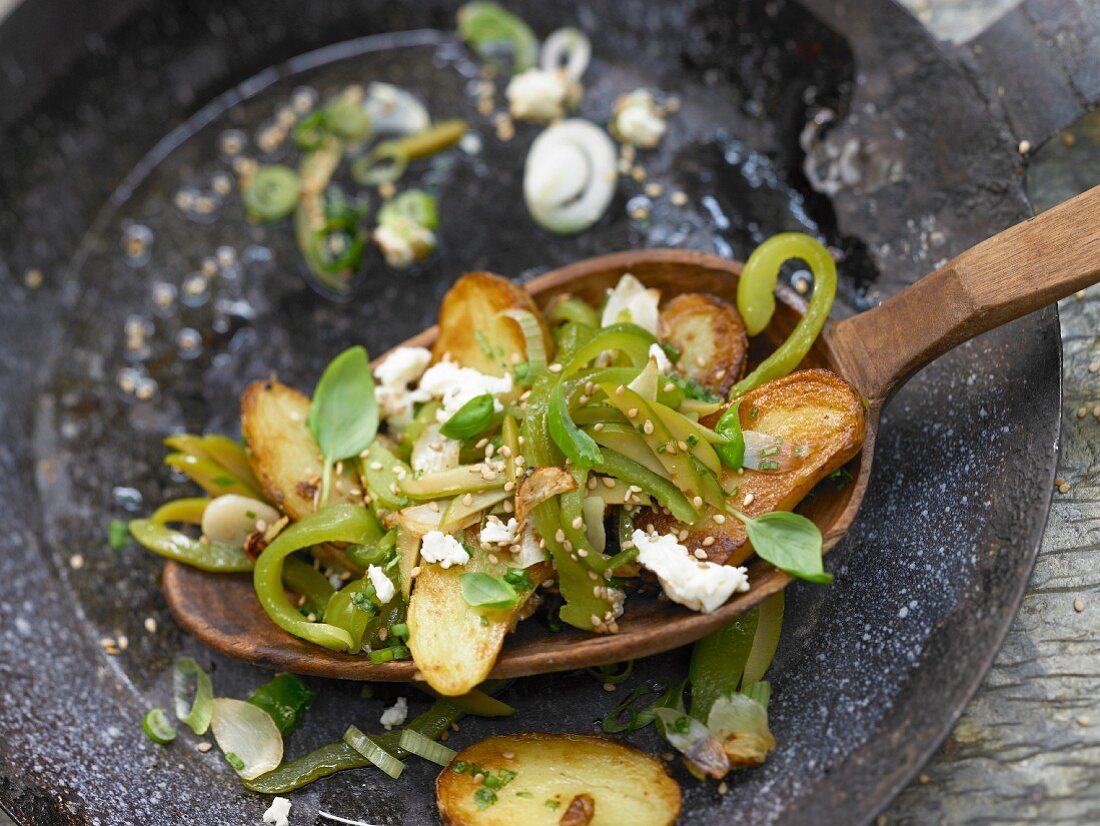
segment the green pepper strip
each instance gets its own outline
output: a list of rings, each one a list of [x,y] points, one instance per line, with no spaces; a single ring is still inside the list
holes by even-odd
[[[767,382],[786,375],[793,371],[807,354],[826,322],[836,294],[837,282],[836,265],[827,249],[810,236],[799,233],[781,233],[770,238],[753,251],[743,269],[738,286],[737,304],[750,336],[762,331],[770,321],[775,309],[774,292],[781,265],[792,258],[806,261],[814,276],[814,290],[806,312],[785,342],[751,373],[731,388],[730,398],[734,399]]]
[[[193,434],[178,434],[164,439],[164,444],[176,451],[207,459],[219,465],[249,488],[259,491],[263,488],[252,471],[247,451],[239,442],[219,434],[208,434],[200,436]]]
[[[323,746],[299,759],[283,764],[272,771],[244,783],[245,787],[253,791],[266,794],[283,794],[340,771],[371,766],[370,762],[346,743],[339,742]],[[448,700],[435,701],[429,709],[415,718],[406,728],[415,731],[435,741],[456,722],[464,716],[463,710]],[[409,753],[400,747],[400,729],[376,736],[379,743],[399,759],[404,759]],[[499,690],[500,684],[494,680],[481,686],[488,692]]]
[[[535,528],[551,554],[559,579],[559,588],[565,604],[559,613],[563,621],[582,629],[593,628],[592,617],[602,618],[610,608],[610,602],[594,595],[587,567],[580,558],[569,552],[557,540],[558,530],[563,529],[560,505],[555,497],[533,508],[532,515]],[[564,463],[561,455],[548,433],[547,419],[550,397],[559,380],[550,372],[539,374],[527,403],[527,414],[522,425],[524,440],[524,455],[528,468],[545,467],[559,467]]]
[[[557,301],[550,309],[547,315],[548,321],[552,324],[571,322],[584,325],[597,330],[600,326],[599,315],[591,305],[579,298],[570,297]]]
[[[638,486],[668,509],[677,520],[692,525],[700,518],[700,514],[677,486],[667,479],[611,450],[603,450],[603,462],[592,469],[607,475],[612,476],[624,482]]]
[[[728,625],[699,640],[694,647],[689,667],[692,701],[690,715],[701,721],[707,720],[713,704],[719,697],[737,692],[757,629],[759,610],[755,607]]]
[[[262,501],[266,501],[261,493],[238,478],[221,465],[210,458],[200,457],[187,453],[172,453],[165,457],[164,463],[184,473],[208,493],[214,496],[233,493]]]
[[[371,515],[362,506],[335,504],[321,509],[285,529],[261,554],[254,569],[254,583],[257,595],[266,612],[274,622],[289,633],[333,650],[352,652],[356,650],[351,636],[346,630],[322,623],[310,623],[291,605],[284,592],[282,577],[285,558],[295,551],[309,546],[331,542],[361,543],[372,527]]]
[[[467,123],[459,118],[438,123],[418,133],[404,137],[378,143],[370,153],[357,160],[352,167],[352,175],[359,183],[376,184],[396,181],[404,172],[409,161],[434,155],[449,148],[458,142],[467,131]],[[387,168],[380,167],[381,162],[389,161],[391,166]]]
[[[381,621],[377,611],[363,610],[356,606],[354,598],[367,584],[369,580],[364,579],[354,580],[332,595],[324,610],[324,619],[326,623],[344,631],[351,637],[353,650],[360,650],[367,634],[377,628]]]
[[[560,374],[561,378],[569,378],[602,353],[606,351],[621,351],[635,367],[641,369],[648,363],[650,346],[659,341],[645,329],[631,323],[620,323],[603,328],[585,343],[579,346],[564,365]]]
[[[135,540],[149,550],[169,559],[203,570],[216,573],[238,573],[252,570],[252,564],[241,548],[218,542],[202,541],[194,539],[181,532],[169,528],[150,519],[137,519],[129,522],[129,529]]]
[[[519,73],[536,66],[539,48],[537,39],[527,23],[498,4],[489,0],[477,0],[467,3],[459,9],[457,16],[459,36],[484,60],[491,60],[495,57],[494,49],[503,43],[511,46],[514,72]]]
[[[192,498],[183,498],[167,502],[158,508],[149,520],[159,525],[165,525],[169,523],[182,523],[200,525],[206,506],[213,500],[205,497],[196,497]]]
[[[335,272],[330,264],[323,257],[321,247],[328,224],[324,202],[324,193],[340,162],[343,152],[343,144],[336,138],[331,136],[324,139],[315,150],[304,156],[298,168],[302,183],[301,197],[294,215],[294,226],[297,245],[312,273],[325,286],[338,291],[344,291],[347,287],[347,271]]]
[[[301,608],[322,617],[330,598],[335,591],[327,577],[308,563],[292,555],[286,558],[283,569],[282,579],[288,589],[306,598]]]
[[[258,687],[249,697],[247,702],[264,710],[272,717],[281,734],[286,735],[295,729],[314,702],[315,692],[294,674],[281,673],[268,682]]]

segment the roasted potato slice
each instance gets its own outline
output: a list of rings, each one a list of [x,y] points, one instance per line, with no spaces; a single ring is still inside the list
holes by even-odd
[[[489,554],[479,548],[476,529],[467,533],[467,541],[475,550],[467,564],[444,569],[438,564],[421,564],[421,571],[414,581],[408,608],[409,648],[418,669],[428,684],[441,695],[454,696],[466,693],[483,681],[492,670],[507,633],[526,602],[522,600],[511,608],[497,609],[470,606],[461,594],[460,578],[465,574],[479,572],[501,577],[508,571],[507,552],[495,563],[490,560]],[[553,573],[547,562],[527,568],[532,582],[537,585]]]
[[[676,365],[676,371],[721,396],[725,396],[736,381],[742,377],[747,363],[748,339],[742,319],[735,308],[714,295],[702,293],[687,293],[678,296],[666,304],[660,313],[661,330],[663,337],[680,351],[680,358]]]
[[[250,465],[268,498],[294,521],[314,512],[314,498],[319,486],[318,480],[323,466],[322,456],[306,422],[310,404],[309,397],[284,384],[271,380],[252,383],[241,398],[242,431],[250,451]],[[330,502],[362,503],[361,487],[352,462],[347,462],[339,474],[334,474]]]
[[[526,360],[525,336],[516,320],[499,315],[503,310],[516,309],[531,311],[543,331],[543,339],[549,349],[552,341],[542,315],[527,291],[503,277],[486,272],[475,272],[463,275],[444,296],[439,318],[439,333],[433,349],[433,359],[439,362],[446,354],[459,365],[476,369],[485,374],[503,377],[511,368],[515,359]]]
[[[437,804],[444,826],[556,826],[560,824],[598,826],[667,826],[675,821],[681,810],[681,790],[659,759],[623,743],[601,736],[566,734],[524,733],[489,738],[462,750],[436,780]],[[459,772],[465,763],[494,777],[512,778],[494,792],[495,802],[480,790],[486,788],[469,769]]]
[[[748,469],[739,472],[725,471],[721,483],[726,491],[737,491],[728,500],[731,505],[752,518],[774,510],[792,510],[817,483],[859,453],[866,434],[866,415],[861,398],[852,386],[831,371],[809,368],[770,382],[744,395],[739,409],[741,428],[781,437],[784,443],[806,455],[788,470],[766,472]],[[692,551],[702,547],[710,562],[740,564],[753,553],[742,523],[733,517],[716,517],[713,511],[691,527],[683,525],[666,513],[651,509],[639,514],[634,523],[647,530],[651,524],[658,533],[679,532],[682,544]],[[703,544],[710,536],[715,540],[711,545]]]

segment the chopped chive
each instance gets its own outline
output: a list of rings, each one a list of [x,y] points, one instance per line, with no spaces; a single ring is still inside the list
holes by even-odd
[[[239,756],[232,752],[225,753],[225,760],[237,771],[243,771],[245,767],[245,763]]]
[[[484,785],[476,790],[473,796],[476,804],[479,810],[483,811],[498,801],[497,794],[492,790]]]
[[[130,541],[129,529],[127,523],[118,519],[111,519],[108,525],[108,541],[111,548],[116,551],[120,550],[128,545]]]
[[[402,639],[408,639],[409,635],[409,629],[407,623],[399,623],[392,626],[391,633],[395,636]]]

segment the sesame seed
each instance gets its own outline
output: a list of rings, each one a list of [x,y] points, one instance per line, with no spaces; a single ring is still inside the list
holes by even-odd
[[[510,751],[501,752],[501,756],[505,759],[511,760],[515,758],[515,753]]]
[[[84,564],[84,557],[80,554],[73,554],[70,558],[69,562],[70,566],[73,570],[80,570]]]
[[[702,497],[696,494],[693,498],[692,502],[695,507],[698,508],[702,507],[703,503]]]
[[[722,514],[715,514],[713,518],[714,522],[720,525],[726,523],[726,517]]]
[[[559,543],[563,543],[565,540],[565,535],[563,529],[559,528],[555,534],[555,540]]]
[[[612,489],[616,487],[617,482],[614,478],[608,477],[603,477],[602,479],[603,483],[607,488]]]
[[[696,548],[693,553],[696,558],[704,561],[707,557],[707,553],[701,548]]]
[[[706,536],[702,543],[704,547],[708,547],[712,546],[715,542],[715,537],[711,536]]]
[[[755,498],[754,494],[750,492],[744,497],[743,502],[743,506],[747,507],[752,504]]]
[[[677,206],[685,206],[688,202],[688,196],[683,191],[676,191],[669,197],[672,203]]]
[[[1018,151],[1020,155],[1026,155],[1032,150],[1032,145],[1030,141],[1026,139],[1024,139],[1019,142],[1018,147]]]
[[[117,639],[117,644],[120,649],[124,650],[128,649],[129,645],[129,641],[127,635],[120,635]]]
[[[157,622],[155,618],[150,616],[144,620],[144,627],[147,632],[151,634],[157,632]]]
[[[516,488],[515,482],[509,481],[504,484],[504,489],[506,492],[510,492]]]
[[[472,494],[468,492],[464,496],[462,501],[464,506],[470,506],[472,503]]]
[[[686,442],[682,440],[677,442],[677,446],[681,452],[688,452],[688,446]]]
[[[652,435],[654,431],[654,425],[650,419],[646,419],[643,425],[643,430],[646,435]]]
[[[201,741],[195,747],[197,751],[201,753],[205,753],[209,752],[212,748],[212,743],[205,741]]]
[[[552,373],[558,373],[562,372],[563,368],[562,364],[556,363],[551,363],[547,369]]]
[[[583,526],[583,521],[582,517],[578,516],[573,519],[571,524],[574,529],[581,529]]]
[[[593,425],[593,430],[596,432],[601,432],[604,428],[604,422],[598,422]]]
[[[632,407],[627,410],[627,416],[632,419],[636,417],[639,411],[637,407]]]
[[[410,570],[411,577],[415,578],[420,575],[421,571],[421,566],[415,566]]]
[[[625,391],[625,385],[620,385],[615,389],[615,393],[618,397],[624,395]]]
[[[577,548],[577,555],[582,558],[586,558],[589,552],[583,548]]]
[[[1085,609],[1085,605],[1081,598],[1075,598],[1073,602],[1073,607],[1074,611],[1078,613],[1082,613]]]

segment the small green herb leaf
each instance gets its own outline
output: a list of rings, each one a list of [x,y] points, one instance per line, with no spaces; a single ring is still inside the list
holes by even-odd
[[[440,429],[440,433],[445,437],[459,440],[472,438],[484,430],[490,423],[493,417],[494,407],[493,397],[489,394],[482,394],[469,400],[444,423]]]
[[[502,579],[480,572],[464,573],[460,578],[460,585],[463,597],[470,606],[482,606],[492,608],[506,608],[514,606],[519,599],[515,589],[507,582]]]
[[[504,581],[518,590],[528,591],[533,590],[534,586],[527,571],[520,568],[509,568],[503,579]]]
[[[324,468],[322,488],[322,503],[326,501],[331,478],[332,465],[337,461],[353,457],[369,447],[377,432],[379,416],[372,375],[366,350],[359,345],[342,352],[326,367],[315,389],[307,421],[308,425],[324,456]]]
[[[108,525],[108,541],[111,548],[118,551],[130,544],[130,538],[128,524],[121,520],[115,519],[111,519]]]
[[[739,417],[740,400],[729,406],[719,419],[715,426],[715,432],[727,439],[727,443],[713,446],[723,465],[733,470],[740,469],[743,464],[745,448],[745,443]]]
[[[822,563],[822,536],[817,526],[806,517],[786,511],[774,511],[755,518],[750,518],[734,510],[733,514],[745,524],[747,535],[757,555],[793,576],[815,583],[828,584],[833,581],[833,575],[824,571]]]

